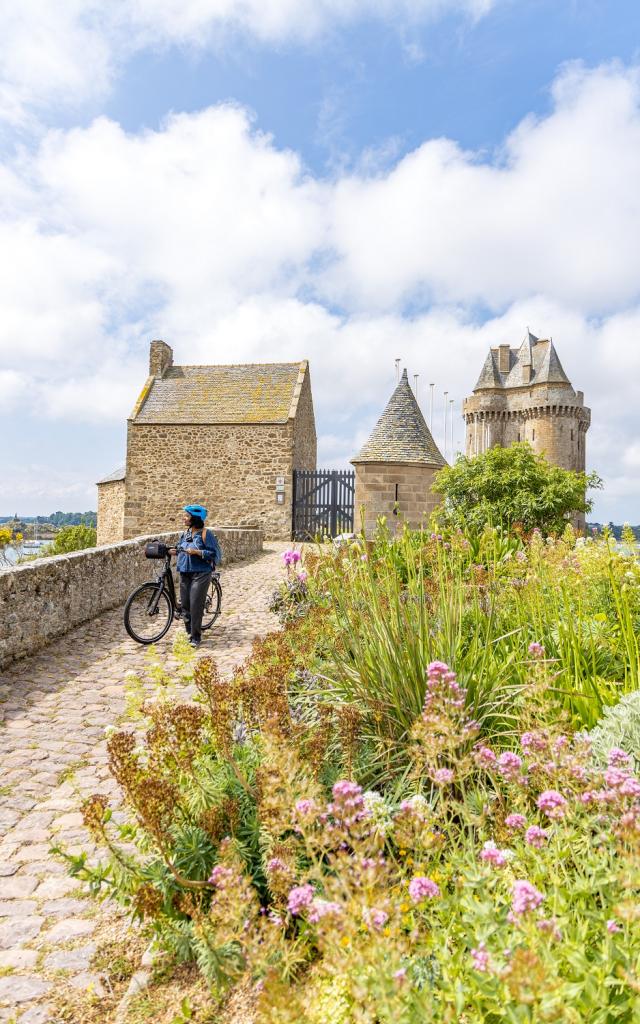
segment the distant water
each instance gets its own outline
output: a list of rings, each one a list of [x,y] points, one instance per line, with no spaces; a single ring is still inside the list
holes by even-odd
[[[15,564],[20,554],[27,555],[37,554],[40,548],[52,542],[49,540],[39,540],[32,543],[37,546],[30,546],[29,548],[18,551],[11,547],[5,548],[5,554],[10,564]]]

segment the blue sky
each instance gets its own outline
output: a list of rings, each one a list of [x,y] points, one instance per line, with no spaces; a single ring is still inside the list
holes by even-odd
[[[145,378],[149,340],[161,336],[173,346],[176,363],[310,358],[322,464],[343,465],[367,435],[393,388],[396,356],[418,377],[424,405],[429,380],[460,402],[472,389],[489,344],[520,341],[527,326],[541,336],[552,335],[566,370],[594,412],[587,445],[589,463],[606,479],[593,517],[640,522],[638,407],[640,396],[640,207],[637,184],[640,167],[640,4],[618,0],[142,0],[115,0],[107,7],[94,0],[63,0],[50,7],[28,0],[0,16],[0,311],[0,430],[11,439],[3,458],[0,513],[36,514],[96,507],[95,480],[124,462],[125,419]],[[456,416],[456,442],[462,443],[462,420]]]

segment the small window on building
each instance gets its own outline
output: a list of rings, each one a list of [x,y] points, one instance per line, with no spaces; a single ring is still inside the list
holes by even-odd
[[[519,431],[517,437],[518,442],[522,441],[521,440],[521,435]]]
[[[533,429],[532,434],[532,438],[535,442],[535,429]]]
[[[571,440],[572,442],[574,439],[574,433],[573,428],[570,432]]]

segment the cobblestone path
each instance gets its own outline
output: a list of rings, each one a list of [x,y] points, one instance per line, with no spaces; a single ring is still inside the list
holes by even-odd
[[[145,667],[145,650],[125,636],[121,609],[105,614],[69,634],[39,654],[15,664],[0,677],[0,931],[0,1022],[17,1020],[22,1024],[43,1024],[51,1018],[46,1001],[61,973],[75,986],[100,992],[100,978],[91,974],[90,964],[95,948],[91,938],[96,926],[96,904],[78,896],[78,885],[49,851],[52,842],[62,841],[71,852],[94,849],[84,829],[78,808],[83,796],[100,791],[117,803],[118,788],[108,775],[104,728],[117,720],[124,710],[124,673]],[[229,566],[223,573],[223,615],[200,649],[216,656],[223,674],[248,657],[253,639],[276,627],[278,622],[267,610],[269,597],[282,575],[282,543],[268,543],[259,557]],[[171,665],[176,624],[157,648],[164,663]]]

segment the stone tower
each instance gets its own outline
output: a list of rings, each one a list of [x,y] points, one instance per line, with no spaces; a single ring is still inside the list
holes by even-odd
[[[583,392],[575,392],[563,369],[551,339],[539,339],[527,331],[519,349],[506,344],[490,349],[473,393],[463,404],[463,415],[466,425],[466,455],[471,458],[493,446],[508,446],[519,441],[527,441],[537,453],[545,454],[550,462],[568,470],[585,471],[585,435],[590,425],[591,411],[585,406]]]
[[[364,509],[364,531],[368,538],[375,533],[377,519],[384,515],[392,532],[405,523],[412,528],[418,528],[427,522],[439,499],[431,490],[435,475],[446,463],[434,441],[411,388],[405,368],[401,379],[369,438],[360,451],[351,461],[355,468],[355,527],[359,530],[361,510]]]

